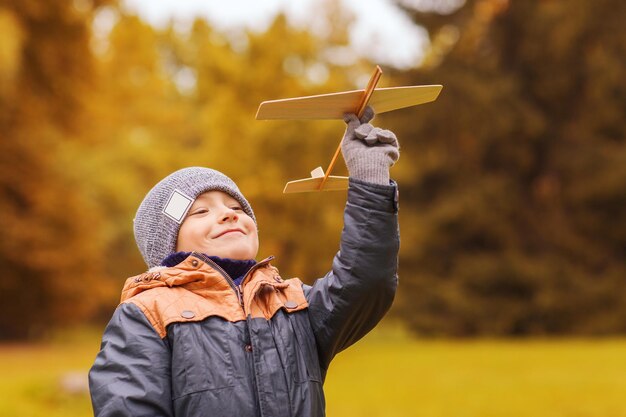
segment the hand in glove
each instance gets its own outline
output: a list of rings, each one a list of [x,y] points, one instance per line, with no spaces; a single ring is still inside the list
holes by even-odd
[[[389,168],[399,159],[399,145],[396,137],[393,132],[375,127],[368,123],[374,116],[372,108],[368,106],[359,120],[355,114],[346,114],[343,120],[348,124],[341,145],[342,153],[348,169],[350,177],[371,183],[389,185]]]

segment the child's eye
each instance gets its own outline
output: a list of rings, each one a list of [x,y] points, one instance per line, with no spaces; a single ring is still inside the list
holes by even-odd
[[[201,208],[196,210],[189,214],[191,215],[194,216],[192,215],[204,214],[209,212],[209,210],[205,208]]]
[[[242,207],[238,206],[234,206],[230,207],[232,210],[237,211],[241,211],[243,210]]]

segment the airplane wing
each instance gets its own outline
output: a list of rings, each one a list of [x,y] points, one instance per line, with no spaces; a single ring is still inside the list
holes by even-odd
[[[307,178],[288,182],[284,188],[283,193],[289,193],[312,192],[320,191],[320,187],[325,177],[316,177],[314,178]],[[348,189],[349,179],[348,177],[338,176],[328,176],[323,188],[324,191],[336,191]]]
[[[257,112],[256,119],[260,120],[279,119],[342,119],[345,113],[356,111],[364,94],[365,89],[351,91],[286,99],[267,101],[261,103]],[[442,89],[442,85],[425,85],[423,86],[411,86],[384,88],[379,88],[374,90],[370,99],[369,104],[376,114],[435,101]]]

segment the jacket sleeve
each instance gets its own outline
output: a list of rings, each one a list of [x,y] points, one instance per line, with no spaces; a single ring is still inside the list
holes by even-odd
[[[131,303],[124,303],[118,307],[105,330],[100,351],[89,373],[89,386],[95,417],[132,416],[173,416],[171,397],[171,380],[170,351],[167,341],[160,338],[143,313],[137,306]]]
[[[368,183],[351,178],[349,187],[339,251],[334,258],[331,271],[324,277],[319,279],[311,286],[303,286],[309,305],[309,316],[318,347],[321,367],[326,370],[333,357],[368,333],[380,320],[391,306],[397,285],[397,271],[399,243],[399,235],[397,215],[397,187],[394,182],[388,186]]]

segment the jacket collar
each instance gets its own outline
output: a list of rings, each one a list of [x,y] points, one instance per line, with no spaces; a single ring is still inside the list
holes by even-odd
[[[223,271],[227,273],[230,278],[238,285],[250,269],[257,263],[254,259],[240,260],[227,258],[223,258],[216,256],[211,256],[203,253],[203,255],[207,257],[218,265]],[[173,253],[168,256],[161,262],[161,266],[171,267],[175,266],[185,260],[193,252],[184,252],[182,251]]]
[[[153,288],[164,287],[182,287],[197,293],[201,293],[205,290],[216,290],[235,289],[235,285],[231,277],[216,263],[204,254],[192,252],[183,261],[172,267],[153,268],[147,272],[127,279],[122,290],[121,298],[122,302],[142,292]],[[277,270],[268,263],[275,258],[271,256],[254,265],[243,278],[241,286],[247,282],[254,271],[267,267],[273,270],[277,276]]]

